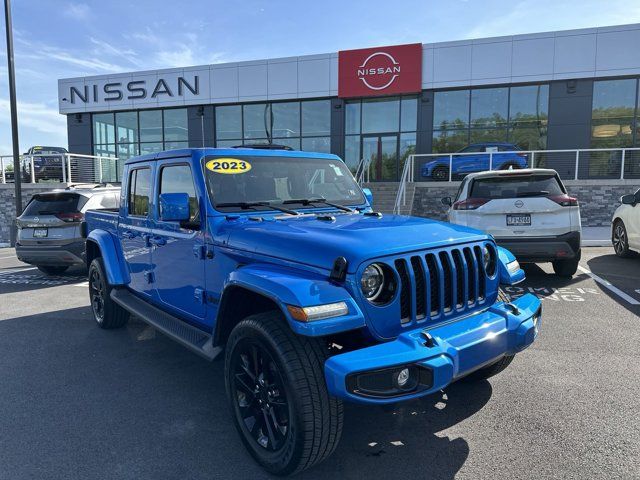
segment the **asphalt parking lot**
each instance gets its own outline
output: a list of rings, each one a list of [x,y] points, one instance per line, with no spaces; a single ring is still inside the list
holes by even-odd
[[[445,479],[640,478],[640,256],[623,260],[614,256],[611,248],[585,248],[579,273],[570,281],[557,279],[549,266],[526,265],[527,282],[509,290],[515,295],[533,291],[543,299],[544,319],[542,336],[531,348],[517,356],[510,368],[487,382],[453,385],[438,395],[386,409],[347,405],[342,442],[331,459],[301,475],[300,479],[367,478]],[[84,271],[77,268],[59,277],[47,278],[34,268],[19,263],[10,249],[0,249],[0,479],[252,479],[268,477],[245,452],[228,413],[222,378],[222,361],[210,364],[141,323],[132,320],[125,329],[104,332],[92,324]]]

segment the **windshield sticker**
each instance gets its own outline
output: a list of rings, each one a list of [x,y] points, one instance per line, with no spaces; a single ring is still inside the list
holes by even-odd
[[[245,173],[252,169],[252,165],[248,161],[231,158],[220,158],[208,161],[205,165],[207,169],[215,173],[224,174],[240,174]]]
[[[330,164],[330,167],[333,168],[334,172],[336,175],[337,176],[342,176],[343,174],[340,168],[337,166],[333,164]]]

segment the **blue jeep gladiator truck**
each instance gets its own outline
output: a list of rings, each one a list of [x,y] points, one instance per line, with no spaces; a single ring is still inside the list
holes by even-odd
[[[234,423],[247,450],[269,472],[284,475],[302,471],[329,456],[337,446],[343,423],[343,402],[387,404],[429,395],[462,378],[487,378],[505,369],[516,355],[536,339],[541,319],[541,302],[530,293],[511,302],[499,287],[520,282],[525,276],[512,254],[496,245],[490,236],[467,228],[416,217],[385,215],[372,211],[370,191],[361,189],[342,160],[335,155],[262,148],[206,148],[169,151],[130,159],[124,167],[120,209],[87,211],[85,228],[90,300],[95,321],[104,330],[123,326],[132,314],[209,360],[224,356],[225,383]]]

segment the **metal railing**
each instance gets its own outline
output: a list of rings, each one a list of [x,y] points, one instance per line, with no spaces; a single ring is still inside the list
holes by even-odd
[[[117,182],[121,180],[123,162],[119,158],[69,153],[63,154],[33,154],[20,156],[20,171],[7,170],[8,166],[13,166],[13,155],[0,155],[0,180],[2,184],[15,181],[17,175],[20,175],[23,183],[59,182],[66,183],[92,183]]]
[[[413,154],[408,157],[404,165],[397,192],[394,213],[398,213],[407,204],[406,184],[416,182],[431,182],[459,180],[469,173],[488,170],[499,170],[529,168],[547,168],[556,170],[563,180],[636,180],[640,181],[640,148],[627,148],[605,149],[573,149],[549,150],[471,152],[424,154]]]
[[[365,183],[368,183],[370,180],[370,169],[371,159],[362,158],[358,163],[354,175],[354,177],[359,185],[361,186]]]

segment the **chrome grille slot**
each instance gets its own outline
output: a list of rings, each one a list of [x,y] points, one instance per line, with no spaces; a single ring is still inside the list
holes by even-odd
[[[431,316],[435,316],[439,314],[441,302],[440,303],[441,291],[440,272],[437,266],[435,256],[434,254],[427,254],[425,258],[427,267],[429,274],[430,296],[430,312]]]
[[[444,312],[450,311],[453,307],[453,291],[455,287],[455,283],[453,283],[452,268],[448,254],[444,251],[441,251],[438,256],[443,274],[444,293],[443,308]]]
[[[420,320],[426,317],[426,281],[425,274],[421,258],[417,256],[413,256],[411,259],[411,266],[414,274],[416,297],[416,319]]]
[[[407,268],[406,260],[402,259],[395,260],[395,266],[400,278],[400,301],[401,323],[406,323],[410,321],[411,313],[411,283]]]

